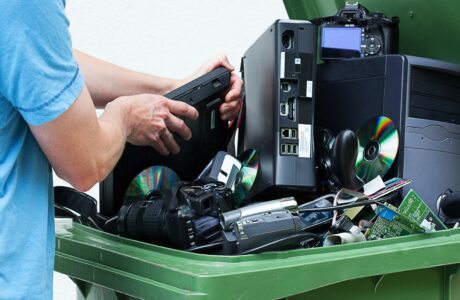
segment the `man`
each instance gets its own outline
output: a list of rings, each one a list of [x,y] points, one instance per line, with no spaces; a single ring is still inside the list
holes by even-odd
[[[181,102],[170,100],[160,96],[190,80],[219,66],[234,70],[224,56],[203,65],[194,75],[182,80],[174,80],[133,72],[99,60],[77,51],[72,51],[67,20],[64,13],[65,0],[0,0],[0,299],[50,299],[52,295],[52,275],[54,256],[54,231],[51,165],[59,176],[81,191],[86,191],[108,174],[121,155],[125,142],[137,145],[150,145],[160,154],[167,155],[181,151],[173,136],[174,132],[187,141],[192,134],[181,118],[196,119],[199,115],[194,108]],[[240,103],[242,80],[232,73],[230,88],[220,109],[221,117],[227,120],[235,119]],[[104,113],[97,119],[95,107],[105,108]]]

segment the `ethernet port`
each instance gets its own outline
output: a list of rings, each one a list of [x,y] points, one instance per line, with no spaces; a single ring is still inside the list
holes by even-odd
[[[291,137],[291,133],[290,129],[285,128],[281,130],[281,138],[287,139]]]

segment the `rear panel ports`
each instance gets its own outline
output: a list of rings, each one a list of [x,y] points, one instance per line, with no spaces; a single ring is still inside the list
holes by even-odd
[[[289,82],[285,81],[281,81],[281,91],[287,93],[291,91],[291,84]]]
[[[295,121],[296,117],[296,99],[294,98],[289,98],[287,104],[288,102],[288,118],[291,120]]]
[[[288,106],[288,102],[281,102],[280,105],[280,115],[283,116],[288,116],[289,110]]]
[[[282,128],[281,131],[281,138],[284,139],[297,139],[297,129],[291,128]]]
[[[287,116],[290,120],[295,121],[296,119],[296,98],[292,97],[290,98],[289,98],[287,102],[285,101],[281,101],[280,104],[280,115],[283,116]]]
[[[281,155],[293,155],[297,156],[298,154],[298,145],[296,144],[281,144]]]

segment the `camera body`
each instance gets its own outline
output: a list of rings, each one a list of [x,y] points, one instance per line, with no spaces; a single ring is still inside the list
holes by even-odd
[[[176,195],[168,204],[169,208],[166,214],[166,219],[164,231],[166,232],[170,243],[176,248],[185,249],[209,243],[219,237],[219,214],[235,209],[233,194],[230,188],[226,187],[222,182],[216,182],[200,185],[184,185],[178,188]]]
[[[370,12],[363,6],[358,3],[351,4],[346,3],[344,7],[338,11],[336,15],[324,18],[312,20],[312,22],[320,26],[321,38],[321,48],[320,55],[322,60],[363,57],[398,53],[399,45],[399,17],[393,17],[389,19],[382,13],[374,12]]]
[[[143,199],[124,206],[120,209],[117,223],[118,233],[122,236],[161,245],[169,246],[179,249],[190,249],[202,245],[208,244],[220,238],[219,214],[235,209],[232,190],[219,181],[202,180],[197,182],[180,182],[175,184],[170,194],[163,194],[158,191],[152,191]]]

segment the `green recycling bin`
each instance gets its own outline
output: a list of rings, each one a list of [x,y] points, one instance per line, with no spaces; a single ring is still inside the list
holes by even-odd
[[[403,299],[407,300],[460,299],[460,229],[449,230],[382,240],[328,247],[305,249],[241,256],[219,256],[190,253],[127,239],[109,234],[74,223],[70,228],[58,224],[56,228],[56,245],[55,270],[71,277],[77,285],[80,299],[279,299]]]
[[[460,300],[460,229],[454,229],[376,241],[328,247],[295,250],[240,256],[218,256],[190,253],[135,241],[112,235],[74,223],[70,226],[64,223],[56,225],[56,243],[55,270],[69,276],[77,285],[79,299],[310,299],[375,299]],[[378,0],[364,0],[359,2],[371,10],[384,12],[388,16],[400,16],[400,53],[460,63],[460,16],[460,0],[427,1],[423,0],[386,1]],[[335,14],[345,1],[331,0],[283,0],[291,19],[308,19]]]
[[[460,64],[460,1],[456,0],[442,0],[438,1],[418,0],[363,0],[358,2],[363,5],[371,11],[383,12],[388,17],[396,16],[400,17],[399,32],[400,32],[399,49],[401,54],[405,54],[441,60],[450,62]],[[343,0],[283,0],[290,19],[308,20],[320,17],[335,15],[339,9],[347,2]],[[352,4],[356,0],[346,1]]]

